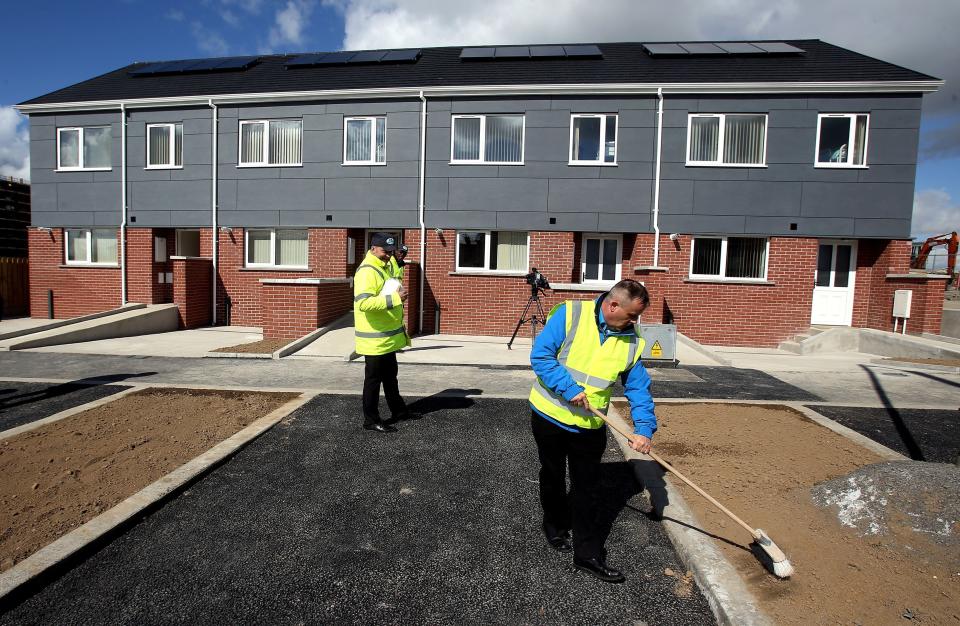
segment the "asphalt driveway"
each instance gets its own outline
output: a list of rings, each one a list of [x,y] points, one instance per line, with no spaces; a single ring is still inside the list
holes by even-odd
[[[683,568],[660,524],[647,518],[648,503],[611,437],[605,467],[604,515],[611,529],[607,543],[610,562],[625,571],[626,585],[606,585],[572,568],[571,558],[548,549],[539,531],[536,454],[530,435],[526,401],[439,397],[421,399],[416,407],[428,414],[420,421],[401,423],[400,432],[387,436],[360,430],[357,396],[319,396],[177,497],[0,617],[0,623],[412,623],[712,624],[715,620],[699,590],[663,573]]]

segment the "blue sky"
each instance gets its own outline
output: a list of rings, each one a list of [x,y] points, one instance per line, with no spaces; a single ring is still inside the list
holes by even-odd
[[[915,236],[960,229],[960,41],[954,32],[960,21],[960,3],[955,0],[847,0],[841,4],[828,0],[588,0],[240,0],[161,1],[157,0],[103,0],[99,3],[36,0],[11,4],[3,9],[7,24],[0,45],[5,62],[0,73],[0,174],[28,177],[27,120],[11,109],[12,105],[137,61],[286,52],[439,45],[581,41],[763,39],[817,38],[948,80],[941,93],[925,97],[914,214]]]

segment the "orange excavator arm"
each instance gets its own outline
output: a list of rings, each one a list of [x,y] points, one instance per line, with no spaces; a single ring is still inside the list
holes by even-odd
[[[920,251],[911,266],[915,269],[925,269],[929,255],[933,248],[943,245],[947,247],[947,268],[951,276],[953,275],[956,267],[956,259],[958,251],[960,248],[960,239],[955,231],[951,233],[928,238],[922,245]]]

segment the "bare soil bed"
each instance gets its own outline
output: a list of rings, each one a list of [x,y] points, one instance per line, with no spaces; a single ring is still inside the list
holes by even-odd
[[[254,393],[205,390],[153,389],[141,391],[0,442],[0,571],[6,570],[39,549],[86,522],[295,397],[293,393]]]
[[[213,350],[212,352],[239,353],[247,353],[270,354],[291,343],[292,339],[264,339],[259,341],[231,346],[224,347]]]
[[[837,508],[817,508],[811,498],[811,487],[884,459],[786,407],[700,403],[696,404],[661,404],[657,410],[661,425],[655,439],[655,450],[752,526],[761,528],[784,550],[797,572],[791,579],[782,581],[767,573],[747,549],[750,539],[747,533],[674,477],[673,484],[678,485],[704,531],[720,537],[717,543],[758,599],[762,609],[779,624],[889,624],[910,621],[934,624],[960,624],[960,551],[930,542],[925,535],[900,528],[895,532],[865,536],[840,522]],[[619,406],[621,414],[627,415],[626,407]]]

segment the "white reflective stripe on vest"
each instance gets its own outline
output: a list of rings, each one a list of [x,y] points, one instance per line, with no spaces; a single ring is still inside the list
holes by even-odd
[[[611,387],[615,382],[615,380],[608,380],[603,378],[590,375],[575,369],[567,365],[563,365],[575,382],[581,385],[588,385],[595,388],[604,389]]]
[[[587,410],[569,403],[560,396],[551,391],[541,384],[539,377],[534,382],[533,388],[541,397],[558,408],[568,411],[587,418],[592,418],[596,417],[591,412]],[[607,413],[607,407],[600,408],[594,407],[604,415]]]
[[[377,332],[355,331],[355,336],[363,338],[380,338],[393,336],[405,331],[405,327],[403,326],[393,330],[382,332]]]

